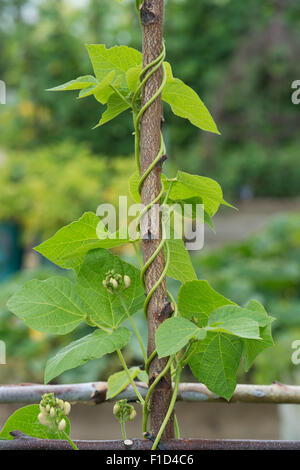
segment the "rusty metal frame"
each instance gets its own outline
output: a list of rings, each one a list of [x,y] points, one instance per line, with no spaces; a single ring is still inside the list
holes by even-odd
[[[161,442],[164,451],[174,451],[181,450],[185,451],[204,450],[300,450],[300,441],[259,440],[223,440],[189,439],[171,439]],[[61,440],[52,440],[31,438],[15,431],[13,434],[16,439],[9,441],[0,441],[0,450],[71,450],[69,442]],[[91,441],[78,440],[74,441],[80,450],[127,451],[132,451],[151,450],[152,441],[145,439],[134,439],[126,441],[118,440]]]

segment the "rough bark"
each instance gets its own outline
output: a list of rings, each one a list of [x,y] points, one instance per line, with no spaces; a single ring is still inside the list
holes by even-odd
[[[141,16],[143,32],[143,65],[145,66],[152,62],[161,52],[162,48],[163,14],[164,0],[145,0],[141,12]],[[160,133],[162,121],[162,101],[160,95],[143,115],[141,122],[141,174],[143,174],[158,154],[160,147]],[[148,356],[155,350],[155,334],[160,324],[169,316],[168,301],[166,293],[166,285],[165,280],[154,293],[148,306]],[[170,374],[167,374],[159,383],[153,392],[151,400],[150,431],[153,436],[157,434],[168,409],[172,392]],[[161,237],[161,219],[156,207],[148,213],[147,226],[142,223],[143,249],[144,263],[150,258],[159,244]],[[161,189],[161,165],[156,165],[144,182],[141,194],[143,204],[147,205],[158,195]],[[146,286],[146,292],[148,293],[162,273],[165,265],[164,255],[162,250],[147,271],[145,276]],[[143,90],[142,105],[149,101],[161,84],[162,76],[161,68],[149,79]],[[152,362],[149,371],[149,380],[151,384],[166,365],[166,359],[160,360],[156,357]],[[172,415],[163,435],[163,439],[174,437],[174,424]]]

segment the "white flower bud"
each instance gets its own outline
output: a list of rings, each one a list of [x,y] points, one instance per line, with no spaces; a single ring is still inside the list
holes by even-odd
[[[130,418],[129,416],[130,420],[131,420],[135,419],[136,415],[136,410],[132,407],[131,413],[130,414]]]
[[[64,404],[64,413],[65,415],[69,415],[70,411],[71,411],[71,407],[70,403],[66,401]]]
[[[62,419],[59,424],[58,426],[58,430],[60,431],[64,431],[64,430],[66,427],[66,423],[65,419]]]
[[[44,407],[40,404],[39,407],[41,412],[45,413],[45,411],[46,411]]]
[[[113,412],[114,416],[117,416],[120,410],[120,407],[118,403],[116,403],[113,408]]]
[[[49,414],[50,408],[51,408],[49,404],[47,404],[46,409],[46,410]]]
[[[130,286],[131,282],[131,280],[129,276],[128,275],[124,275],[124,284],[126,289]]]
[[[38,416],[38,419],[41,424],[45,426],[48,426],[49,424],[49,423],[46,416],[42,411]]]
[[[112,284],[113,289],[118,289],[119,285],[118,287],[118,283],[115,279],[111,278],[110,280],[111,286]]]
[[[102,283],[105,288],[107,287],[107,283],[106,280],[103,280]]]
[[[55,409],[52,407],[51,406],[50,412],[50,416],[53,418],[55,415]]]

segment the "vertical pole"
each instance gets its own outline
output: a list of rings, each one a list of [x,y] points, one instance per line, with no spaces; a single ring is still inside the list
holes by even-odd
[[[141,18],[143,34],[143,66],[146,66],[159,56],[162,50],[163,32],[163,22],[164,0],[145,0],[141,9]],[[160,95],[145,112],[142,118],[140,127],[141,135],[141,174],[142,176],[158,154],[160,147],[160,136],[162,121],[162,100]],[[148,319],[148,357],[155,349],[155,334],[159,326],[170,315],[169,303],[166,291],[166,284],[165,279],[154,293],[148,305],[147,313]],[[157,385],[151,396],[150,409],[150,431],[153,436],[157,435],[168,409],[170,403],[172,390],[170,374],[167,374]],[[142,234],[143,240],[143,253],[144,263],[146,263],[159,245],[161,238],[161,218],[156,206],[147,213],[147,225],[143,224]],[[155,199],[161,189],[161,165],[156,165],[144,181],[141,193],[142,202],[145,206]],[[148,293],[159,278],[165,266],[165,258],[162,250],[147,270],[145,276],[146,292]],[[149,79],[143,88],[142,105],[146,104],[155,93],[161,84],[162,78],[162,70],[160,67]],[[165,366],[168,358],[160,359],[156,356],[151,363],[149,370],[149,384],[153,382]],[[174,419],[172,414],[162,438],[174,438]],[[156,227],[156,234],[153,238],[153,227]]]

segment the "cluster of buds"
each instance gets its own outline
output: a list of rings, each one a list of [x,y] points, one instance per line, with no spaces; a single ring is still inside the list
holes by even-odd
[[[115,293],[116,291],[121,290],[127,289],[130,285],[131,284],[131,280],[129,276],[127,275],[122,276],[121,274],[117,273],[112,269],[106,273],[106,277],[105,278],[102,282],[103,282],[103,286],[111,293]]]
[[[113,408],[113,413],[116,418],[122,423],[128,422],[133,420],[136,416],[136,412],[133,406],[128,404],[126,399],[124,399],[117,402],[116,402]]]
[[[54,397],[54,393],[43,394],[40,404],[40,412],[38,416],[39,422],[43,425],[49,427],[54,430],[56,429],[61,432],[65,430],[66,426],[66,421],[65,417],[70,413],[71,407],[70,403]]]

